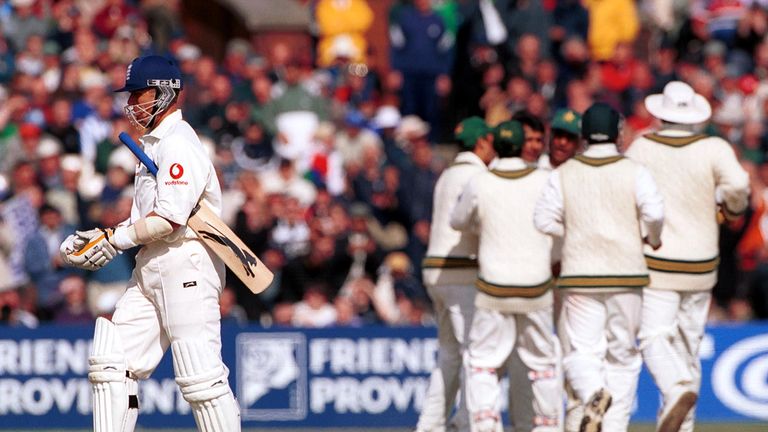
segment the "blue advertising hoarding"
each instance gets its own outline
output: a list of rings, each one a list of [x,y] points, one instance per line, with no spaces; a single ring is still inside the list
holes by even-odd
[[[250,328],[223,328],[223,357],[230,370],[230,383],[238,398],[244,425],[254,427],[347,427],[376,425],[380,427],[412,427],[422,406],[430,372],[435,365],[437,346],[434,328],[392,328],[380,327],[313,329],[266,329]],[[1,327],[0,335],[0,428],[33,428],[37,427],[88,428],[91,422],[91,391],[86,375],[92,328],[45,326],[34,330]],[[703,382],[697,414],[700,421],[768,421],[768,323],[708,327],[701,354]],[[194,427],[193,419],[175,384],[170,356],[168,354],[152,377],[141,384],[139,424],[146,427]],[[633,421],[653,421],[658,407],[658,393],[645,369],[641,375]]]

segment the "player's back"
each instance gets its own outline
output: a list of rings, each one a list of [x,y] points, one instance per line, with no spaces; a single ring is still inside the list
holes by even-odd
[[[471,152],[461,152],[456,158],[453,164],[443,172],[436,183],[433,206],[433,217],[430,230],[430,238],[426,256],[423,263],[424,270],[423,275],[425,283],[429,285],[445,283],[468,284],[474,283],[476,272],[477,234],[469,231],[457,231],[450,227],[451,212],[468,181],[477,174],[487,170],[486,166],[478,156]]]
[[[718,235],[716,190],[719,186],[733,181],[746,185],[748,180],[738,164],[733,151],[728,143],[720,138],[701,135],[665,136],[657,134],[649,134],[635,140],[627,152],[628,157],[646,166],[651,172],[664,199],[665,217],[661,249],[651,254],[655,256],[673,258],[710,259],[718,254]]]

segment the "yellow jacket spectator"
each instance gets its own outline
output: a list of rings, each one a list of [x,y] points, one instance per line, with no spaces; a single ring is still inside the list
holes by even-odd
[[[337,57],[344,57],[354,62],[364,62],[367,45],[365,38],[365,33],[370,27],[373,21],[373,13],[366,0],[320,0],[315,11],[320,39],[318,46],[318,65],[322,67],[330,66]]]
[[[588,42],[593,59],[598,61],[609,60],[613,55],[616,45],[622,42],[633,42],[639,32],[639,22],[634,0],[585,0],[584,4],[589,13],[589,19]]]

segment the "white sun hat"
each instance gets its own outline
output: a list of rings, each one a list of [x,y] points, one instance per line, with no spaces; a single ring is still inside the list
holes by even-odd
[[[393,128],[397,127],[400,123],[402,117],[400,112],[397,107],[389,105],[384,105],[379,107],[373,120],[373,125],[377,128]]]
[[[696,93],[689,85],[679,81],[672,81],[665,86],[662,94],[656,94],[646,97],[645,102],[646,109],[655,117],[668,122],[680,124],[696,124],[703,123],[711,117],[712,112],[711,107],[706,98]]]

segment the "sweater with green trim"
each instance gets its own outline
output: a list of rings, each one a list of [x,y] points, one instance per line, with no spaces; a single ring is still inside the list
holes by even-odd
[[[640,217],[638,213],[635,191],[639,165],[620,155],[601,158],[588,157],[580,155],[558,167],[563,195],[565,232],[562,255],[562,272],[557,284],[559,288],[578,289],[585,292],[601,292],[641,288],[648,285],[649,280],[643,252]]]
[[[655,133],[644,135],[634,141],[627,152],[627,156],[644,165],[650,170],[664,198],[665,218],[661,248],[655,251],[646,246],[645,251],[651,278],[650,288],[679,291],[701,291],[711,289],[716,282],[719,259],[719,227],[717,221],[718,205],[728,217],[734,217],[746,210],[748,204],[749,176],[739,163],[731,146],[723,139],[675,129],[665,129]]]

